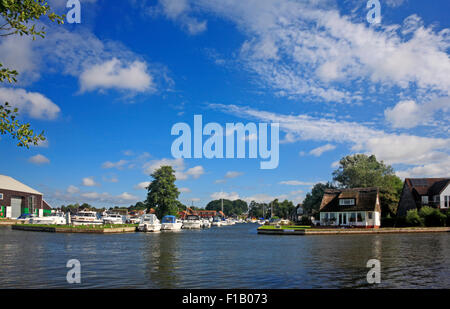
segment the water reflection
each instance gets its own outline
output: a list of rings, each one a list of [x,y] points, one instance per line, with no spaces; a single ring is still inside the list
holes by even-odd
[[[82,267],[82,284],[76,287],[91,288],[341,288],[381,288],[450,287],[450,233],[373,235],[297,236],[256,235],[256,225],[245,224],[211,229],[173,232],[120,234],[116,235],[89,235],[38,233],[14,231],[7,227],[0,227],[0,285],[5,288],[72,287],[66,283],[67,261],[73,258],[80,260]],[[367,265],[369,259],[378,259],[381,263],[381,284],[374,286],[366,283]]]

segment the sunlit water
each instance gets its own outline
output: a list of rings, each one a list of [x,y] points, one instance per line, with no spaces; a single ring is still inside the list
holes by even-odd
[[[183,230],[178,232],[138,233],[110,235],[41,233],[12,230],[8,227],[0,227],[0,287],[5,288],[69,288],[73,287],[92,288],[345,288],[374,287],[366,282],[367,271],[366,264],[369,259],[379,259],[381,263],[381,283],[375,287],[390,288],[450,288],[450,233],[370,235],[288,236],[256,235],[256,224],[238,224],[233,226],[216,227],[206,230]],[[81,285],[69,285],[66,280],[67,271],[66,264],[69,259],[78,259],[81,263]]]

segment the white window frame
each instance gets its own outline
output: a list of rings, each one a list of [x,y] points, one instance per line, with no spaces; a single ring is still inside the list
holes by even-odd
[[[355,199],[340,199],[339,201],[339,205],[342,206],[350,206],[355,205]],[[348,202],[350,203],[347,203]]]
[[[428,204],[429,202],[428,196],[422,196],[421,200],[422,198],[422,204]]]
[[[0,200],[3,200],[4,196],[3,193],[0,193]]]

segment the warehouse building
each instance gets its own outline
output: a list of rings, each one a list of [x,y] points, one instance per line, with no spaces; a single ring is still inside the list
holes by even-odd
[[[4,175],[0,175],[0,217],[7,218],[16,218],[23,214],[34,214],[41,216],[51,213],[51,207],[43,200],[43,194],[22,183],[11,177]]]

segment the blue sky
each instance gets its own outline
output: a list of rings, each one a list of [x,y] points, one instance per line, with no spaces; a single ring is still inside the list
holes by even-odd
[[[314,183],[329,180],[338,160],[345,155],[356,153],[374,154],[393,166],[400,177],[450,176],[450,145],[448,120],[450,101],[450,28],[448,14],[450,7],[449,1],[381,0],[381,24],[368,24],[366,1],[214,0],[115,1],[81,0],[81,24],[54,25],[45,21],[47,38],[32,41],[27,38],[0,38],[0,62],[20,72],[18,85],[0,87],[0,99],[20,108],[22,121],[29,121],[36,130],[44,130],[48,141],[29,150],[17,148],[13,140],[3,135],[0,141],[1,173],[11,176],[44,193],[47,201],[54,206],[76,202],[87,202],[97,206],[129,205],[146,198],[145,184],[150,180],[149,173],[162,164],[172,164],[176,168],[181,202],[203,207],[212,199],[220,197],[262,201],[268,201],[276,197],[300,202]],[[204,123],[280,122],[280,157],[278,169],[260,170],[260,159],[176,159],[172,157],[171,146],[176,137],[169,134],[174,123],[185,122],[192,125],[195,114],[202,115]],[[67,13],[64,0],[48,1],[58,13]]]

